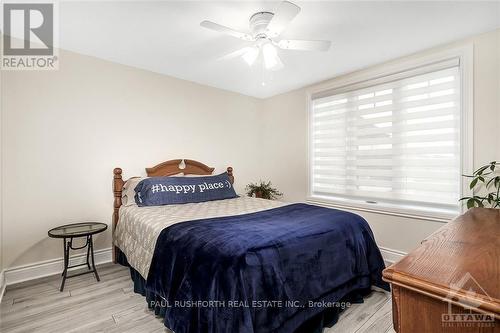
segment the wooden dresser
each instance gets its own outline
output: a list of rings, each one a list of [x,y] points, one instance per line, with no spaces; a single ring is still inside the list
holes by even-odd
[[[398,262],[385,269],[383,273],[384,280],[392,284],[393,323],[396,333],[447,332],[453,333],[478,332],[500,332],[500,209],[473,208],[453,221],[445,225],[422,242],[420,246]]]

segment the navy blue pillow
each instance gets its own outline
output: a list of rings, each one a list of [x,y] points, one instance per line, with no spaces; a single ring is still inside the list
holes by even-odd
[[[135,188],[135,200],[138,206],[154,206],[176,204],[193,203],[234,198],[238,197],[229,179],[227,172],[214,176],[192,177],[153,177],[142,180]]]

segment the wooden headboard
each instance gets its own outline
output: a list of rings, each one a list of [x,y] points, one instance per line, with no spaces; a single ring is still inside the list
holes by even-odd
[[[145,169],[148,177],[169,176],[177,174],[182,172],[186,175],[211,175],[215,169],[195,160],[185,159],[177,159],[175,160],[170,160],[149,168]],[[123,186],[125,182],[122,177],[122,168],[114,168],[113,173],[114,210],[112,220],[112,231],[113,234],[119,219],[119,210],[122,205],[122,194]],[[231,183],[234,183],[233,168],[228,166],[227,170]],[[113,262],[116,263],[117,255],[116,248],[113,244]]]

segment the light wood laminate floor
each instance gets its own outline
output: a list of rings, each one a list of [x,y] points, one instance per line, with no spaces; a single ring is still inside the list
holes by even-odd
[[[8,287],[0,305],[0,332],[4,333],[25,332],[50,333],[91,332],[158,332],[171,333],[163,325],[162,321],[149,311],[144,297],[134,293],[128,269],[119,265],[110,265],[97,266],[102,282],[96,282],[92,274],[84,275],[67,280],[64,291],[59,293],[60,275],[53,276]],[[324,331],[326,333],[343,333],[360,332],[380,333],[393,332],[391,325],[391,309],[390,294],[382,291],[373,291],[363,304],[355,304],[341,314],[339,322],[333,327]]]

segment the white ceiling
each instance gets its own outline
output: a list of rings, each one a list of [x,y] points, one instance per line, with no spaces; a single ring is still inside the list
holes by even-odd
[[[240,59],[222,61],[217,58],[246,45],[243,41],[207,30],[199,26],[200,21],[207,19],[244,31],[248,31],[248,19],[255,11],[273,11],[280,3],[275,1],[245,2],[186,1],[180,2],[137,1],[133,2],[64,2],[60,4],[60,44],[61,48],[89,55],[252,96],[263,98],[288,91],[338,75],[444,43],[500,27],[500,2],[432,2],[428,1],[404,2],[377,2],[293,1],[303,9],[282,36],[289,39],[324,39],[333,41],[331,50],[325,53],[280,50],[280,56],[285,64],[285,68],[276,72],[263,71],[259,66],[249,67]]]

